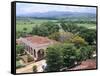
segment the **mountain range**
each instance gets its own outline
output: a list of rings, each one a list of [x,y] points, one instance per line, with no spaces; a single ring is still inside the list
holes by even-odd
[[[50,12],[39,13],[35,13],[21,14],[16,16],[27,17],[27,16],[30,17],[43,18],[68,18],[66,17],[71,18],[75,17],[74,18],[82,17],[92,19],[90,18],[95,19],[96,18],[96,14],[94,13],[90,13],[82,12],[84,13],[79,12],[75,12],[61,11],[48,11]]]

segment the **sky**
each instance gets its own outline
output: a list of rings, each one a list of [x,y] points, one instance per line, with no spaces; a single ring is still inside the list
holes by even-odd
[[[84,13],[82,12],[87,13],[96,13],[96,8],[94,7],[85,7],[75,6],[71,6],[57,5],[52,5],[44,4],[40,4],[26,3],[16,3],[16,15],[23,15],[21,14],[25,15],[23,14],[37,13],[43,13],[53,11],[62,11],[75,12],[81,12]]]

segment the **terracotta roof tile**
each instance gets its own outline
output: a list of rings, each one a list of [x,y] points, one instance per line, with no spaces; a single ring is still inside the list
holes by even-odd
[[[67,70],[72,70],[85,69],[95,69],[96,67],[96,61],[91,59],[89,59],[85,61],[81,61],[83,62],[79,65],[70,69]]]
[[[48,39],[47,37],[35,36],[30,36],[32,37],[28,37],[24,38],[26,39],[34,44],[43,44],[53,42],[57,42],[54,40]]]

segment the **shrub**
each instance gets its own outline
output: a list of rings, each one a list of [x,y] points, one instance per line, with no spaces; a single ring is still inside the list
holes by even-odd
[[[27,56],[28,58],[28,62],[34,61],[34,58],[32,57],[28,54]]]
[[[22,55],[24,52],[24,46],[20,45],[16,45],[16,54],[18,54]]]
[[[87,42],[81,37],[77,35],[75,36],[71,39],[70,40],[71,42],[75,44],[75,46],[79,48],[80,46],[87,45]]]
[[[20,68],[25,66],[26,65],[22,65],[19,61],[16,61],[16,68]]]
[[[35,64],[33,67],[33,72],[37,72],[37,66]]]
[[[19,55],[18,57],[17,55],[16,60],[19,61],[20,59]]]

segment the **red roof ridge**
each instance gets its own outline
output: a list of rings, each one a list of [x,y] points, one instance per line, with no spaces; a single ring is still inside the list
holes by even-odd
[[[35,35],[35,36],[28,37],[24,38],[26,39],[33,43],[39,44],[43,44],[53,42],[56,40],[52,40],[47,37],[44,37]]]

